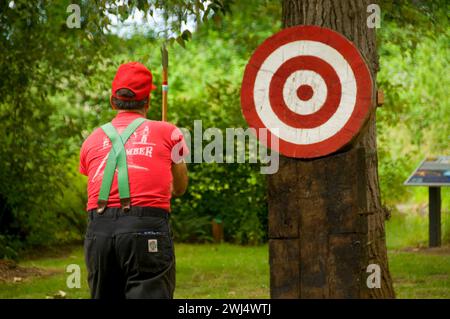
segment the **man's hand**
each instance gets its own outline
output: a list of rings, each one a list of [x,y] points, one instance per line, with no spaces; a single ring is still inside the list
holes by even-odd
[[[177,164],[173,163],[172,165],[172,169],[173,181],[171,188],[172,194],[174,196],[180,196],[184,194],[187,188],[188,184],[188,173],[186,163],[183,161]]]

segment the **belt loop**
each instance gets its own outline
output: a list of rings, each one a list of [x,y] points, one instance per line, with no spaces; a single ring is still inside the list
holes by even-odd
[[[107,201],[103,200],[98,200],[98,204],[97,213],[99,214],[103,214],[107,204]]]
[[[130,198],[121,198],[120,201],[122,209],[124,213],[128,213],[130,211],[131,207],[131,202]]]

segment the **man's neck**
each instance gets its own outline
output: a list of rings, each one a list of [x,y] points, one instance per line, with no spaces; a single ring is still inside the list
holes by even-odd
[[[137,113],[144,116],[145,118],[146,114],[146,111],[144,110],[118,110],[118,113],[127,113],[131,112],[133,113]]]

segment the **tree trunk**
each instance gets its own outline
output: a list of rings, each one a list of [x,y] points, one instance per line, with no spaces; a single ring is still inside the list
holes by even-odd
[[[388,266],[384,225],[386,212],[381,203],[377,167],[377,156],[375,114],[375,99],[371,116],[356,140],[350,146],[336,154],[323,158],[305,161],[281,156],[279,172],[268,177],[269,222],[269,238],[271,273],[271,297],[276,298],[394,298],[394,292]],[[345,36],[355,44],[365,58],[374,80],[379,67],[377,51],[375,29],[367,28],[367,7],[374,0],[282,0],[283,27],[299,25],[316,25],[333,29]],[[377,264],[381,270],[381,288],[368,288],[366,282],[369,275],[366,268],[370,264]]]

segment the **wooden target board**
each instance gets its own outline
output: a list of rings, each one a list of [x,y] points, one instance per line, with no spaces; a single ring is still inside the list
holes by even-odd
[[[259,139],[270,148],[274,138],[278,138],[278,152],[288,157],[305,158],[314,158],[328,155],[348,144],[358,133],[368,117],[372,105],[373,85],[369,69],[357,48],[344,36],[330,29],[314,26],[298,26],[282,30],[264,41],[254,52],[245,69],[241,91],[241,104],[243,114],[249,126],[255,129]],[[268,129],[267,142],[262,136],[260,129]]]

